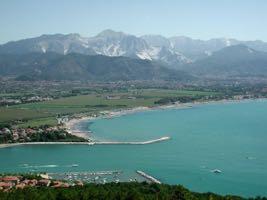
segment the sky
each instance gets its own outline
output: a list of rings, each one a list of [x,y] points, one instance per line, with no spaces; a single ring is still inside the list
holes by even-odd
[[[146,34],[159,34],[167,37],[184,35],[196,39],[202,39],[219,38],[223,37],[244,40],[260,40],[267,41],[267,0],[0,0],[0,44],[10,41],[39,36],[43,34],[65,33],[78,33],[85,37],[92,36],[106,29],[111,29],[139,36]]]

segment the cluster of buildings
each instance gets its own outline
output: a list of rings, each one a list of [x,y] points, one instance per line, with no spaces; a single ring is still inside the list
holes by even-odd
[[[57,131],[60,130],[60,127],[56,127],[58,126],[54,127],[40,128],[14,128],[10,129],[8,128],[4,128],[0,129],[0,136],[3,136],[0,138],[4,138],[7,140],[5,141],[1,141],[5,143],[18,142],[27,142],[31,141],[31,137],[35,134],[45,134],[53,131]]]
[[[109,95],[104,97],[106,98],[104,99],[109,100],[118,100],[124,98],[131,99],[129,100],[134,100],[137,98],[134,96],[123,97],[119,96],[111,96]]]
[[[11,105],[20,104],[23,102],[19,99],[1,99],[0,101],[0,105]]]
[[[12,189],[12,188],[21,189],[22,189],[26,187],[44,187],[63,188],[67,188],[73,186],[83,186],[83,182],[79,181],[74,182],[76,183],[71,183],[71,184],[66,182],[54,180],[49,179],[49,177],[41,178],[43,177],[41,174],[40,178],[32,178],[32,179],[21,176],[0,176],[0,191],[8,191]]]
[[[53,99],[49,97],[31,96],[33,97],[28,97],[14,98],[10,97],[8,98],[4,98],[0,99],[0,105],[5,105],[5,106],[18,104],[25,103],[38,102],[45,101],[49,101]]]

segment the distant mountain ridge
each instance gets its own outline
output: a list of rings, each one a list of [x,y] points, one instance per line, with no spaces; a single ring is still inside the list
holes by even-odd
[[[194,79],[194,77],[185,72],[183,72],[166,68],[160,64],[152,61],[125,57],[111,57],[100,55],[86,55],[73,53],[64,55],[55,53],[48,52],[45,53],[11,54],[0,54],[0,76],[5,76],[14,77],[18,80],[78,80],[101,81],[113,81],[144,80],[166,80],[185,81]]]
[[[121,32],[116,32],[112,30],[106,30],[93,37],[83,37],[78,34],[65,34],[43,35],[39,37],[26,39],[7,43],[0,46],[0,54],[22,54],[35,52],[42,53],[52,52],[60,54],[64,54],[76,53],[88,55],[103,55],[112,57],[121,56],[157,61],[167,65],[171,68],[178,68],[183,65],[194,62],[212,55],[214,52],[226,47],[234,45],[242,44],[259,51],[263,51],[267,52],[267,43],[260,41],[241,41],[234,39],[227,39],[223,38],[207,40],[196,40],[186,37],[181,36],[168,38],[158,35],[147,35],[139,37]]]
[[[245,45],[242,44],[238,45],[226,47],[214,53],[210,56],[206,58],[197,61],[197,62],[184,66],[183,70],[187,71],[193,74],[203,77],[203,76],[218,77],[250,77],[254,76],[259,77],[267,77],[267,52],[263,52],[255,50]]]

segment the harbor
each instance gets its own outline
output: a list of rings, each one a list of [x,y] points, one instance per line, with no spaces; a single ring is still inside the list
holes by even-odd
[[[83,172],[77,172],[47,173],[47,174],[50,179],[61,180],[66,181],[70,183],[75,183],[73,182],[81,181],[87,183],[92,183],[103,184],[111,182],[117,183],[122,182],[142,182],[146,181],[148,182],[152,182],[152,178],[151,180],[148,178],[138,173],[130,172],[125,172],[121,170],[113,170],[109,171],[103,171]]]

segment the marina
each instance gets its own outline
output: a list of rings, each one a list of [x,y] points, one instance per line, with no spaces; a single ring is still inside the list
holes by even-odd
[[[124,182],[141,182],[146,181],[150,182],[153,180],[137,172],[136,174],[131,174],[131,176],[130,177],[126,176],[122,170],[114,170],[112,171],[105,171],[85,172],[65,172],[61,173],[57,172],[47,174],[51,179],[62,180],[72,183],[78,181],[80,181],[88,183],[92,183],[103,184],[111,182],[117,182],[115,183]]]

